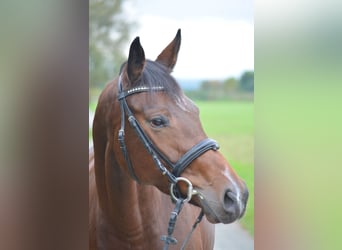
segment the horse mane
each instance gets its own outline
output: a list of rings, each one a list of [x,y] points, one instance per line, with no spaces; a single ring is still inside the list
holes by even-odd
[[[149,88],[158,87],[164,87],[164,92],[172,98],[176,98],[181,96],[182,91],[179,85],[175,79],[170,73],[170,69],[160,63],[147,59],[145,63],[144,69],[140,78],[134,83],[134,87],[151,87]],[[121,67],[120,74],[126,64],[125,62]]]

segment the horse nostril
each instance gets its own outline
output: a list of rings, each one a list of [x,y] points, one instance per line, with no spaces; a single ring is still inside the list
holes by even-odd
[[[237,203],[237,199],[235,194],[230,190],[226,191],[224,196],[223,205],[224,209],[228,212],[233,212],[235,210],[234,205],[235,207]]]

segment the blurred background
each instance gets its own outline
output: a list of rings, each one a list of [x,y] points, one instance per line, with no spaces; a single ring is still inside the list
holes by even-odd
[[[135,37],[139,36],[147,58],[155,59],[159,54],[172,40],[176,34],[178,28],[182,29],[182,42],[176,66],[172,74],[177,80],[185,92],[199,107],[202,124],[208,136],[217,140],[220,144],[222,152],[240,176],[246,181],[250,194],[246,214],[237,225],[228,225],[217,227],[217,239],[216,249],[252,249],[254,232],[254,69],[254,28],[253,1],[219,1],[211,2],[190,0],[186,1],[177,0],[173,1],[111,0],[90,0],[89,18],[89,52],[90,86],[89,93],[90,97],[89,114],[89,144],[92,145],[91,132],[91,127],[98,96],[106,84],[118,75],[121,64],[127,60],[130,43]]]

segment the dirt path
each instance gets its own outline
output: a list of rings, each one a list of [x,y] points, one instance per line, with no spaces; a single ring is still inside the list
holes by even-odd
[[[235,222],[236,223],[226,225],[222,224],[218,224],[216,225],[215,238],[215,243],[214,250],[253,250],[254,248],[254,240],[245,229],[243,229],[239,223]]]

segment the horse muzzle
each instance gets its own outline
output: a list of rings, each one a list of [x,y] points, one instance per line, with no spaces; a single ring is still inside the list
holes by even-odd
[[[198,202],[200,206],[203,210],[209,222],[214,223],[222,223],[226,224],[231,223],[240,218],[244,215],[249,194],[245,184],[243,184],[243,188],[238,190],[226,189],[221,197],[217,197],[209,190],[196,190],[198,197]]]

